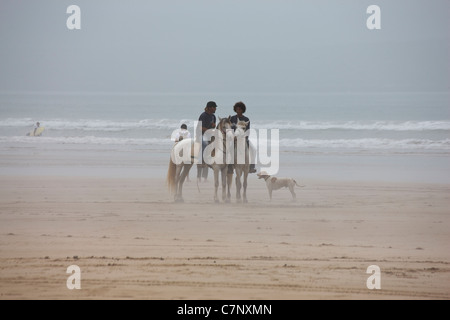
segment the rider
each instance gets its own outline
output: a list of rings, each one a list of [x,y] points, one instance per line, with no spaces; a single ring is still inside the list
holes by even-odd
[[[202,140],[202,153],[203,151],[207,145],[207,141],[203,141],[203,136],[206,131],[210,129],[214,129],[216,126],[216,117],[214,114],[216,110],[217,106],[215,102],[213,101],[209,101],[206,106],[204,110],[206,110],[200,115],[199,120],[199,122],[202,126],[201,130]]]
[[[232,124],[232,128],[235,130],[236,129],[236,125],[238,121],[243,121],[248,122],[248,124],[246,130],[250,130],[250,122],[249,118],[243,115],[246,110],[246,106],[242,101],[235,103],[233,109],[236,113],[236,115],[232,116],[230,120]],[[253,160],[251,164],[250,165],[249,173],[255,173],[256,171],[254,158],[255,160],[255,151],[253,146],[250,142],[247,135],[246,139],[247,145],[248,146],[250,151],[251,157]],[[231,174],[233,169],[232,165],[229,165],[228,170],[229,174],[231,170]]]
[[[233,109],[236,113],[235,115],[231,117],[230,121],[233,129],[236,130],[236,124],[240,121],[244,121],[248,122],[247,128],[246,131],[251,129],[250,128],[250,119],[245,116],[244,115],[244,114],[247,109],[246,105],[241,101],[235,103]],[[255,165],[255,154],[256,154],[253,146],[250,142],[247,135],[246,140],[250,151],[250,155],[253,160],[250,164],[250,168],[249,173],[254,173],[256,172]],[[233,168],[232,166],[228,166],[228,172],[233,172]]]
[[[199,116],[199,124],[201,124],[202,151],[202,163],[197,165],[198,173],[198,180],[202,174],[205,181],[206,181],[208,167],[203,162],[203,153],[208,143],[208,141],[203,140],[203,136],[206,131],[210,129],[214,129],[216,126],[216,118],[215,113],[217,106],[216,102],[212,101],[208,101],[203,113]],[[203,168],[203,175],[202,172],[201,168]],[[200,131],[195,131],[198,133]],[[199,138],[197,134],[197,139]]]

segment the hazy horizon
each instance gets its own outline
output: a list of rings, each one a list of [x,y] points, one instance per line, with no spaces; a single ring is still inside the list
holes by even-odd
[[[84,0],[60,1],[53,0],[33,1],[2,0],[0,7],[0,92],[79,92],[154,93],[241,92],[264,93],[291,92],[450,91],[450,60],[450,1],[363,1],[355,0],[339,1],[272,1],[266,0],[230,1],[132,1],[88,1]],[[367,7],[374,4],[381,8],[381,30],[370,30],[366,27]],[[81,30],[69,30],[65,24],[70,15],[65,10],[73,3],[81,8]]]

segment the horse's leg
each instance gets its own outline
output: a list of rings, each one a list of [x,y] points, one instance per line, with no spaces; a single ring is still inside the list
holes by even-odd
[[[240,203],[241,201],[242,203],[241,196],[241,181],[242,169],[241,165],[237,165],[235,166],[236,176],[235,180],[236,188],[236,201]]]
[[[248,202],[246,193],[247,187],[247,183],[248,175],[250,167],[248,166],[247,165],[244,171],[243,184],[243,199],[244,203],[246,203]]]
[[[222,188],[222,201],[227,202],[229,202],[229,198],[228,200],[226,196],[226,191],[227,175],[228,167],[226,164],[221,170]]]
[[[175,179],[175,194],[174,198],[175,202],[181,201],[180,200],[180,193],[179,195],[180,189],[180,174],[182,169],[182,165],[178,165],[176,166]]]
[[[192,167],[192,164],[184,164],[182,167],[182,169],[179,184],[179,188],[178,197],[180,202],[184,202],[184,200],[182,194],[183,185],[187,176],[188,176],[190,168]]]
[[[183,201],[182,191],[183,185],[185,178],[185,170],[184,165],[183,165],[180,170],[178,181],[177,190],[177,201],[179,202],[183,202],[184,200]]]
[[[227,202],[230,202],[231,200],[231,191],[232,179],[233,173],[227,173]]]
[[[214,173],[214,183],[215,187],[214,200],[215,202],[219,202],[218,196],[217,196],[219,184],[219,170],[216,165],[213,167]]]

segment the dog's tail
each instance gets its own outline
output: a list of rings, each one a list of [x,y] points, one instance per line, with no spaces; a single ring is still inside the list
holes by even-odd
[[[300,185],[295,181],[297,180],[293,180],[296,186],[301,187],[305,187],[305,185]]]

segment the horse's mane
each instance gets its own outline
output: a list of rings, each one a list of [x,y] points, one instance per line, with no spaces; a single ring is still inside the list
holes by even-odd
[[[246,129],[248,125],[249,124],[245,121],[241,120],[239,120],[236,125],[236,127],[240,127],[245,130],[246,130]]]
[[[231,116],[226,117],[228,118],[220,118],[219,116],[219,122],[216,127],[216,129],[221,129],[224,125],[224,124],[228,122],[231,126]]]
[[[239,120],[237,123],[238,127],[239,126],[247,127],[247,122],[243,120]]]

